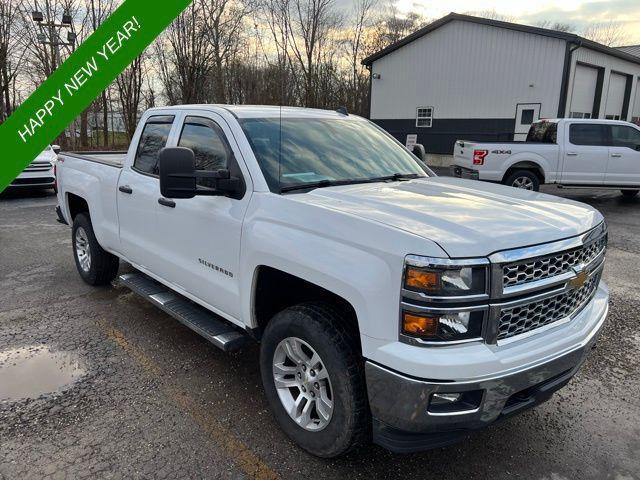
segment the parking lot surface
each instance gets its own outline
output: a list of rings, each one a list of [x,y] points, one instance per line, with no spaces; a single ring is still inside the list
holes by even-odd
[[[640,478],[640,334],[638,314],[640,304],[640,199],[623,200],[618,191],[562,190],[544,186],[545,191],[589,203],[603,212],[609,225],[609,251],[604,277],[611,290],[611,312],[604,333],[584,368],[570,384],[542,406],[483,431],[454,446],[411,455],[394,455],[373,445],[336,460],[318,460],[293,445],[275,425],[263,397],[258,367],[258,347],[254,345],[236,354],[226,354],[123,287],[92,288],[81,282],[72,259],[70,229],[54,220],[55,197],[47,192],[0,195],[0,399],[0,449],[0,478],[280,478],[377,478],[409,480],[431,478],[616,479]]]

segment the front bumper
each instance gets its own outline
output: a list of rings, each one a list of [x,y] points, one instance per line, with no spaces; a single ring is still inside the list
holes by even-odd
[[[418,451],[450,444],[462,439],[472,431],[482,428],[548,400],[554,392],[566,385],[583,364],[594,345],[604,324],[608,310],[607,306],[593,321],[593,328],[587,337],[573,349],[543,363],[517,371],[473,381],[423,380],[404,375],[369,361],[365,366],[369,402],[373,417],[373,436],[374,442],[394,452],[403,453]],[[460,393],[473,391],[482,393],[478,404],[455,413],[434,413],[429,411],[433,393]]]
[[[452,176],[459,178],[477,180],[479,180],[479,171],[456,165],[455,165],[451,167],[452,172]]]

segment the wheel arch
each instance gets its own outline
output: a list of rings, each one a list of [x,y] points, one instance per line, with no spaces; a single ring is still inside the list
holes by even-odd
[[[538,160],[530,160],[524,159],[513,162],[510,166],[509,165],[502,176],[502,183],[514,172],[518,170],[526,170],[534,172],[538,177],[540,181],[540,184],[545,184],[547,176],[545,169]]]
[[[291,306],[305,302],[314,301],[323,301],[331,304],[344,313],[344,318],[351,332],[359,338],[360,333],[357,314],[354,305],[347,299],[315,283],[280,269],[267,265],[258,265],[255,269],[252,283],[251,302],[251,319],[254,335],[259,339],[264,329],[275,314]]]

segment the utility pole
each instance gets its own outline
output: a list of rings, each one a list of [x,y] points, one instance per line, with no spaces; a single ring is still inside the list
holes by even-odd
[[[32,13],[32,19],[38,27],[39,31],[37,38],[38,42],[44,46],[45,50],[49,47],[50,53],[50,62],[48,75],[52,74],[61,63],[61,47],[68,47],[71,51],[74,49],[77,36],[71,29],[72,25],[72,18],[70,13],[66,10],[63,12],[61,22],[57,23],[53,18],[53,13],[51,9],[50,0],[45,0],[45,6],[46,18],[37,1],[35,3],[35,7]],[[66,41],[62,37],[63,28],[67,30]]]

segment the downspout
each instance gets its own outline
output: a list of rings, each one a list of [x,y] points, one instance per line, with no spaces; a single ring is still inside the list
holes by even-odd
[[[565,56],[561,86],[561,91],[558,109],[558,118],[564,118],[566,113],[566,108],[569,89],[569,81],[571,70],[573,52],[582,47],[582,40],[576,41],[567,41],[566,45]]]

